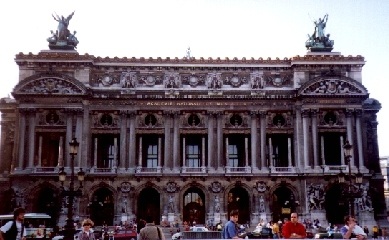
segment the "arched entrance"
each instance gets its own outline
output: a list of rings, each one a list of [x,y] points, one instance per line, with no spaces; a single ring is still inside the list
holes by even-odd
[[[92,201],[88,205],[90,213],[90,217],[96,226],[101,226],[104,224],[108,224],[106,225],[110,226],[114,225],[114,199],[112,191],[106,188],[100,188],[93,193],[92,197]]]
[[[273,221],[284,220],[282,219],[287,218],[289,219],[292,212],[296,212],[296,207],[297,207],[294,194],[293,193],[287,186],[280,186],[273,192],[272,199],[272,203]]]
[[[51,216],[51,222],[45,225],[51,224],[48,226],[55,226],[57,221],[59,217],[58,213],[60,212],[60,198],[55,190],[51,188],[47,187],[44,187],[38,191],[33,205],[32,206],[32,212],[39,213],[45,213]]]
[[[160,223],[160,195],[157,190],[151,187],[147,187],[141,191],[138,198],[137,209],[137,217],[139,220],[142,219],[146,220],[149,216],[158,226]]]
[[[348,203],[347,199],[342,199],[342,186],[339,184],[335,184],[330,187],[326,193],[325,198],[325,206],[327,221],[333,224],[344,224],[343,219],[348,213]]]
[[[196,222],[196,224],[205,224],[205,196],[203,192],[199,188],[195,187],[191,187],[184,193],[183,206],[184,206],[183,213],[183,220],[188,222],[191,223]]]
[[[228,196],[228,207],[227,205],[228,213],[228,220],[229,218],[229,213],[233,210],[238,210],[239,212],[239,220],[238,218],[239,223],[244,224],[248,222],[250,222],[250,212],[249,210],[250,204],[248,192],[242,187],[238,186],[236,186],[229,191]]]

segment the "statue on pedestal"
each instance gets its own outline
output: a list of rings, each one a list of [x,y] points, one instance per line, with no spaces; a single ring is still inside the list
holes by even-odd
[[[74,14],[74,12],[73,12],[67,17],[61,16],[61,17],[56,14],[52,15],[54,19],[54,20],[58,22],[58,26],[56,32],[55,32],[51,30],[51,33],[53,35],[46,40],[49,42],[49,48],[52,50],[74,50],[79,42],[75,36],[76,32],[70,33],[69,28],[68,30],[69,23]]]
[[[328,14],[326,14],[323,18],[322,20],[320,17],[318,21],[314,21],[315,26],[314,33],[311,35],[308,34],[308,39],[306,42],[306,48],[310,50],[312,52],[331,52],[333,48],[334,42],[334,41],[329,39],[330,35],[330,34],[325,35],[324,30],[326,26],[326,24],[328,20]]]

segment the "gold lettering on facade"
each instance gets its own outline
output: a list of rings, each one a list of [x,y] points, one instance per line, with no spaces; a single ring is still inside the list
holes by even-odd
[[[235,103],[227,102],[174,102],[168,101],[170,102],[157,101],[159,102],[140,102],[139,105],[152,106],[226,106],[230,105],[237,106],[245,106],[249,104],[250,103],[242,102],[233,102]]]
[[[346,102],[344,100],[336,99],[338,100],[333,99],[329,100],[331,99],[327,99],[325,100],[319,100],[318,103],[327,104],[342,104]]]

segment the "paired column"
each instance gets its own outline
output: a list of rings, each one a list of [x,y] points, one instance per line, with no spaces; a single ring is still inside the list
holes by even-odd
[[[20,118],[19,123],[20,127],[19,136],[19,144],[18,161],[17,165],[14,167],[17,167],[19,169],[23,169],[24,167],[25,146],[26,140],[25,142],[26,136],[25,138],[26,126],[26,112],[23,108],[19,110],[20,114]]]
[[[28,119],[29,124],[28,129],[28,141],[29,145],[28,152],[28,166],[29,168],[33,168],[34,166],[34,159],[35,153],[34,155],[35,147],[35,134],[36,118],[36,114],[35,109],[34,111],[30,111],[30,113]]]
[[[128,167],[131,168],[135,168],[136,164],[136,133],[135,126],[136,116],[136,112],[134,111],[130,111],[132,112],[128,112],[129,120],[129,132],[130,132],[129,136],[128,147],[129,151],[128,158]]]
[[[318,145],[318,134],[317,119],[317,115],[318,111],[316,110],[311,110],[311,114],[312,132],[312,141],[313,153],[314,167],[318,167],[319,166]]]
[[[164,113],[165,121],[165,125],[164,134],[165,138],[164,147],[164,161],[165,159],[164,167],[166,168],[170,168],[172,167],[171,163],[172,159],[171,160],[172,152],[172,147],[171,149],[172,143],[171,129],[172,127],[172,121],[171,117],[173,113],[170,111],[165,111]]]
[[[213,166],[214,161],[215,157],[215,153],[214,148],[215,150],[214,131],[214,125],[215,123],[214,112],[208,112],[208,152],[207,156],[208,160],[208,169],[212,168]]]
[[[173,154],[172,165],[173,169],[178,169],[180,166],[180,135],[179,131],[180,125],[180,116],[178,111],[175,111],[173,117],[174,124],[173,127]]]
[[[120,120],[120,156],[119,163],[118,167],[122,169],[126,169],[127,151],[127,111],[121,111]]]
[[[356,127],[357,141],[359,165],[360,169],[362,167],[364,167],[363,147],[362,140],[362,129],[361,122],[362,114],[362,110],[359,109],[355,111],[356,113]]]
[[[256,169],[257,169],[257,159],[258,155],[257,148],[258,150],[258,145],[257,140],[258,142],[257,125],[258,111],[252,111],[250,112],[251,114],[251,165],[253,170]],[[248,164],[247,165],[248,167]]]
[[[216,170],[220,169],[220,168],[223,164],[222,165],[223,159],[223,123],[222,119],[224,115],[223,116],[223,112],[219,111],[221,112],[217,112],[217,159]],[[228,149],[228,146],[227,147]]]
[[[310,167],[309,162],[309,123],[308,124],[309,116],[309,110],[307,109],[301,111],[303,123],[303,140],[304,152],[303,156],[304,162],[304,169]]]
[[[261,159],[260,166],[261,170],[262,170],[266,169],[268,165],[266,163],[266,113],[265,111],[261,111],[260,113],[259,111],[260,119],[260,153]],[[269,159],[270,161],[270,156]]]
[[[351,109],[346,109],[346,117],[347,135],[347,139],[352,146],[353,144],[353,128],[352,130],[353,112],[355,110]],[[354,161],[350,161],[350,163],[352,167],[355,166],[355,162],[354,153],[352,153],[352,158],[350,158]],[[354,145],[354,149],[355,151],[355,147]],[[343,145],[344,144],[340,145],[343,146]]]

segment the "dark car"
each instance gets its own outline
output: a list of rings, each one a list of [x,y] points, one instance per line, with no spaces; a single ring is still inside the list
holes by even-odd
[[[121,229],[123,230],[119,230],[115,231],[113,235],[114,239],[115,240],[136,240],[137,238],[137,232],[131,229]]]
[[[260,231],[256,230],[247,233],[247,237],[250,239],[261,239],[272,238],[272,229],[270,228],[263,227]]]
[[[332,233],[330,234],[326,232],[327,233],[316,233],[314,237],[316,239],[343,239],[343,238],[342,234],[338,232]]]

